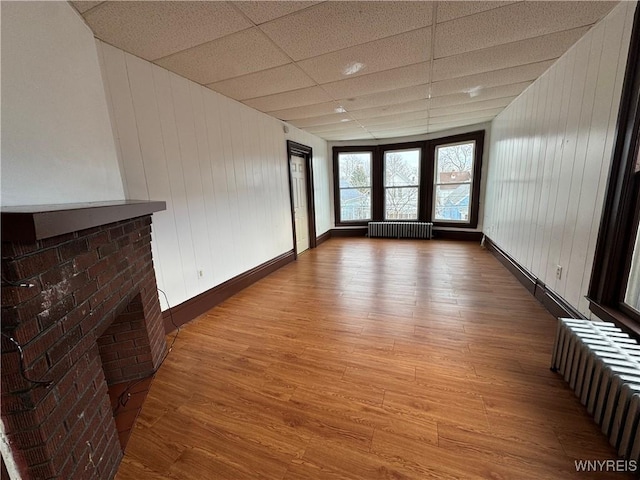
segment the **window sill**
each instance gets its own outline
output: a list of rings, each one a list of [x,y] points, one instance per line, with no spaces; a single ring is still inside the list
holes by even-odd
[[[613,322],[632,336],[640,341],[640,325],[637,321],[625,314],[620,310],[616,310],[610,307],[599,304],[594,301],[589,299],[589,308],[592,313],[602,320]]]
[[[433,221],[434,228],[435,227],[446,227],[453,228],[472,229],[476,229],[477,227],[477,223],[473,224],[474,223],[463,223],[449,222],[437,221]]]

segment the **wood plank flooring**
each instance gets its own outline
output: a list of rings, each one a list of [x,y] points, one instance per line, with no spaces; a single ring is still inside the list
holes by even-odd
[[[130,439],[117,479],[285,479],[536,479],[633,478],[630,474],[576,473],[575,459],[616,459],[614,451],[560,376],[548,371],[556,322],[489,252],[470,242],[333,238],[184,327],[170,355],[155,378]]]

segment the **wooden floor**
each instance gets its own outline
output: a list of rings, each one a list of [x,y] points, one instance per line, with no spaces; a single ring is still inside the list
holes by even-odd
[[[564,381],[548,370],[556,322],[491,254],[472,242],[350,239],[332,239],[184,327],[169,357],[156,376],[128,444],[117,479],[394,479],[513,479],[634,478],[628,474],[576,473],[574,460],[613,459],[615,453]]]

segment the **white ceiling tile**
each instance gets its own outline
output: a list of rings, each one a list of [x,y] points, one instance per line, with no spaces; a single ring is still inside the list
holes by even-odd
[[[429,125],[429,132],[435,132],[447,130],[463,126],[468,126],[477,125],[480,127],[484,124],[492,120],[494,116],[487,117],[450,122],[451,123],[435,124]]]
[[[514,42],[434,60],[434,67],[433,80],[435,81],[463,76],[548,60],[558,58],[571,46],[586,33],[589,27],[578,28]]]
[[[294,64],[290,63],[285,65],[261,71],[238,77],[231,78],[220,82],[208,84],[207,87],[224,95],[238,100],[242,100],[274,94],[306,87],[312,86],[316,83]]]
[[[354,97],[416,85],[428,83],[429,79],[430,64],[426,62],[416,64],[361,76],[340,81],[323,84],[322,88],[334,98],[339,99]]]
[[[322,138],[329,141],[337,141],[360,140],[375,140],[375,137],[368,133],[363,131],[359,134],[349,134],[345,135],[335,134],[330,134],[322,135]]]
[[[362,127],[355,122],[351,121],[338,124],[331,124],[319,126],[306,127],[305,130],[311,133],[318,135],[341,133],[344,134],[356,134],[361,133],[366,131]]]
[[[435,37],[435,58],[439,58],[529,38],[540,36],[559,31],[592,24],[604,16],[617,2],[595,1],[583,1],[579,2],[567,1],[532,1],[530,2],[520,2],[468,16],[437,25]]]
[[[263,31],[295,61],[320,55],[427,26],[431,24],[432,6],[430,2],[390,2],[370,1],[357,2],[349,1],[341,2],[326,2],[259,26]]]
[[[427,98],[429,91],[429,86],[428,84],[414,86],[367,95],[359,96],[354,98],[340,99],[340,104],[349,112],[380,106],[389,105],[393,105]]]
[[[96,6],[104,2],[100,1],[87,1],[81,0],[83,1],[73,1],[71,2],[80,13],[83,13]]]
[[[233,33],[251,27],[251,23],[235,9],[225,2],[161,1],[109,1],[101,4],[85,13],[84,17],[96,36],[103,41],[148,60],[154,60]]]
[[[291,61],[283,53],[269,42],[258,28],[254,27],[201,45],[178,53],[155,62],[159,65],[188,78],[202,84],[207,84],[251,73],[286,64]]]
[[[460,93],[448,95],[433,97],[430,102],[431,108],[437,108],[452,105],[463,104],[472,101],[479,101],[518,96],[523,91],[533,82],[531,81],[518,83],[487,88],[475,91],[473,97],[468,93]]]
[[[403,128],[392,129],[385,131],[380,131],[375,133],[374,136],[377,139],[392,138],[405,137],[409,136],[426,134],[429,130],[429,126],[419,126],[421,127]]]
[[[512,1],[439,1],[437,5],[437,23],[448,21],[453,19],[467,16],[504,6],[513,3]]]
[[[413,101],[399,104],[376,107],[351,112],[350,115],[355,119],[363,119],[408,112],[428,110],[429,100],[423,99],[425,100]]]
[[[510,104],[516,97],[505,97],[496,99],[481,101],[470,101],[466,103],[430,109],[430,117],[434,118],[437,117],[461,113],[472,113],[476,111],[497,108],[504,108]]]
[[[286,120],[286,121],[313,117],[338,113],[343,113],[338,103],[334,101],[304,106],[281,110],[266,112],[270,115],[282,120]]]
[[[250,99],[243,102],[247,105],[263,112],[273,111],[328,102],[332,100],[321,87],[315,86],[262,97]]]
[[[349,48],[298,62],[299,66],[312,78],[320,84],[342,80],[358,76],[424,62],[430,59],[430,27],[428,27]]]
[[[429,120],[425,118],[426,119],[418,119],[410,121],[403,122],[402,124],[396,124],[396,128],[409,129],[422,128],[422,127],[426,128],[429,124]],[[386,125],[380,125],[376,126],[365,126],[366,130],[374,134],[378,132],[386,132],[397,129]]]
[[[294,120],[288,121],[293,125],[299,128],[332,124],[337,124],[343,122],[345,123],[350,122],[353,120],[348,114],[341,113],[332,114],[319,116],[308,118]]]
[[[413,112],[401,113],[393,115],[388,115],[357,120],[365,127],[384,125],[401,125],[405,122],[421,119],[429,118],[429,110],[420,110]]]
[[[312,6],[321,2],[315,1],[233,1],[232,4],[236,6],[256,24],[260,24],[292,13]]]
[[[430,125],[439,124],[448,124],[460,121],[465,122],[473,120],[477,123],[477,119],[484,118],[493,118],[505,108],[494,108],[492,109],[481,110],[459,114],[448,115],[430,118]]]
[[[458,93],[464,93],[468,94],[472,97],[482,93],[482,90],[491,87],[519,83],[534,80],[547,70],[553,63],[553,61],[545,61],[532,64],[473,75],[435,82],[432,85],[432,96],[448,95]]]

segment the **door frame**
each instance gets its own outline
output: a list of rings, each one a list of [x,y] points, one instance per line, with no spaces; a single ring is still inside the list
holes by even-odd
[[[297,239],[296,235],[293,190],[291,170],[291,164],[292,156],[302,157],[305,161],[306,175],[306,188],[308,225],[309,249],[316,248],[317,244],[316,233],[315,206],[314,200],[313,177],[312,160],[313,156],[311,147],[289,140],[287,140],[287,154],[289,187],[293,238],[293,242],[294,258],[297,258]]]

